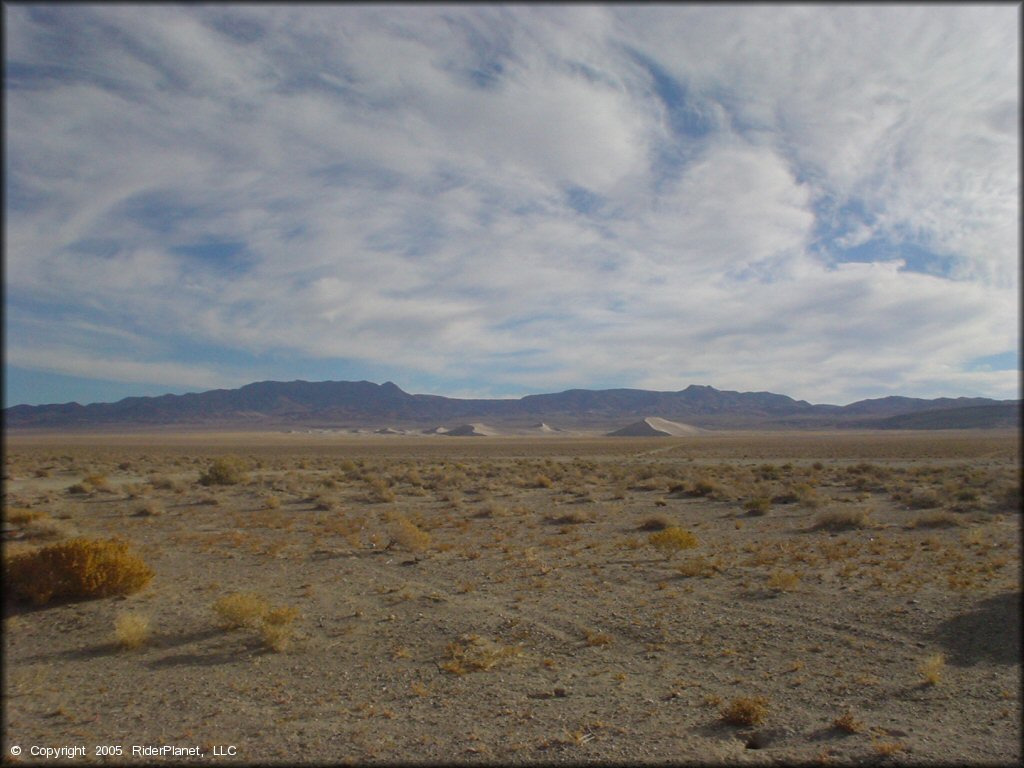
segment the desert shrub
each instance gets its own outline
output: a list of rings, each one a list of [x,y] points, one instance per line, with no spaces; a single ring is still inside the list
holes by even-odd
[[[287,649],[294,634],[292,624],[299,615],[298,609],[290,607],[274,607],[262,596],[256,593],[245,592],[228,594],[218,599],[213,605],[213,610],[221,619],[222,629],[229,630],[243,628],[254,630],[264,645],[277,653]]]
[[[270,608],[264,616],[259,628],[260,637],[265,646],[276,652],[282,652],[288,648],[294,633],[292,625],[299,615],[298,609],[290,607]]]
[[[103,473],[93,473],[83,478],[83,482],[85,485],[97,490],[110,490],[108,478]]]
[[[25,540],[38,539],[57,539],[66,538],[73,535],[74,529],[71,525],[63,520],[52,519],[47,516],[29,522],[21,529]]]
[[[767,514],[771,506],[771,501],[766,497],[756,497],[745,502],[743,506],[748,515],[755,516],[761,516]]]
[[[768,712],[767,701],[761,697],[740,697],[732,700],[720,713],[720,717],[724,722],[735,725],[756,725],[762,723],[767,718]]]
[[[799,575],[791,571],[785,570],[776,570],[771,573],[768,579],[767,584],[769,588],[775,591],[793,591],[799,586],[800,580]]]
[[[403,516],[398,516],[393,523],[392,538],[394,542],[411,551],[416,552],[426,549],[431,545],[431,536],[426,532],[422,530],[412,522]]]
[[[676,526],[672,526],[651,534],[648,538],[648,543],[665,554],[669,558],[681,550],[697,547],[699,542],[694,534]]]
[[[639,530],[648,531],[661,531],[671,526],[672,521],[667,515],[661,514],[656,514],[643,520],[638,527]]]
[[[586,630],[584,634],[586,645],[593,647],[607,646],[613,643],[611,636],[603,632]]]
[[[162,504],[158,501],[153,500],[145,503],[136,510],[133,516],[141,517],[158,516],[163,514],[164,508]]]
[[[517,646],[505,646],[490,640],[474,635],[463,635],[458,641],[449,643],[446,649],[447,660],[439,665],[442,670],[459,675],[477,671],[485,671],[519,656],[523,650]]]
[[[591,521],[591,517],[587,514],[581,511],[573,510],[560,515],[550,515],[546,518],[549,523],[557,525],[571,525],[587,523]]]
[[[941,653],[936,653],[923,660],[919,666],[918,669],[924,679],[924,683],[928,685],[936,685],[940,682],[945,665],[945,656]]]
[[[83,599],[130,594],[144,587],[152,578],[153,572],[142,560],[130,552],[127,544],[116,539],[100,540],[78,538],[12,556],[5,563],[5,580],[7,593],[18,600],[30,600],[37,604],[44,604],[53,599]]]
[[[697,556],[689,559],[677,566],[676,570],[682,576],[688,578],[697,577],[710,578],[719,570],[719,566],[714,562],[702,556]]]
[[[996,495],[994,507],[998,510],[1003,510],[1019,512],[1024,508],[1022,505],[1022,486],[1018,483],[1003,487]]]
[[[935,492],[930,490],[925,490],[912,493],[906,501],[907,506],[912,509],[926,509],[935,508],[941,506],[941,500]]]
[[[218,599],[213,605],[214,612],[220,617],[222,628],[227,630],[245,627],[254,628],[259,626],[270,610],[270,605],[264,597],[255,593],[244,592],[228,594]]]
[[[35,520],[43,519],[50,516],[47,512],[40,510],[35,510],[24,508],[9,508],[4,510],[3,517],[3,521],[16,525],[24,525]]]
[[[718,486],[709,480],[703,479],[699,479],[692,484],[688,494],[699,497],[706,497],[711,495],[718,490]]]
[[[868,511],[863,509],[849,509],[847,510],[831,510],[818,514],[813,525],[813,530],[829,530],[836,531],[869,527],[873,524]]]
[[[865,725],[860,721],[850,712],[847,712],[842,715],[834,719],[832,725],[836,729],[851,734],[862,733],[865,729]]]
[[[203,486],[218,485],[234,485],[245,481],[246,477],[245,464],[239,457],[226,456],[214,459],[207,468],[205,472],[200,475],[199,482]]]
[[[938,528],[959,527],[965,524],[963,520],[954,513],[943,511],[939,511],[919,516],[911,522],[911,527],[916,528]]]
[[[150,621],[148,617],[138,613],[122,613],[115,618],[115,637],[120,646],[127,649],[132,649],[140,647],[148,641],[150,636]]]

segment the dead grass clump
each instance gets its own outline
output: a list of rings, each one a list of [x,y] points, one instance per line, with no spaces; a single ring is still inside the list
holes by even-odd
[[[712,481],[705,479],[697,479],[691,486],[688,492],[689,495],[699,497],[706,497],[711,495],[719,490],[718,486]]]
[[[449,643],[446,648],[447,660],[439,665],[441,669],[453,674],[462,675],[472,672],[489,670],[498,665],[505,663],[521,655],[522,649],[518,646],[506,646],[473,634],[461,636],[458,641]]]
[[[369,487],[368,501],[376,503],[389,503],[395,501],[396,496],[391,487],[391,480],[376,474],[368,474],[364,478]]]
[[[101,473],[92,473],[83,478],[83,483],[87,486],[100,491],[110,491],[111,489],[107,476]]]
[[[865,731],[865,725],[860,721],[850,712],[847,712],[842,715],[834,719],[832,724],[833,728],[849,734],[856,734]]]
[[[245,464],[240,458],[232,456],[225,456],[214,459],[207,468],[205,472],[200,475],[199,482],[203,486],[218,485],[234,485],[244,482],[247,478]]]
[[[773,590],[779,592],[786,592],[793,591],[800,585],[800,579],[799,575],[791,571],[785,570],[777,570],[770,573],[767,583],[768,587]]]
[[[679,565],[676,569],[681,576],[688,578],[696,577],[711,578],[714,574],[720,570],[719,566],[714,562],[703,556],[697,556],[691,558]]]
[[[6,522],[20,527],[20,536],[23,540],[56,539],[64,538],[72,535],[73,529],[69,524],[62,520],[52,519],[48,512],[24,509],[26,510],[12,510],[4,516]]]
[[[612,638],[607,633],[590,631],[585,631],[585,640],[587,645],[593,647],[607,646],[612,644],[613,642]]]
[[[274,607],[261,595],[254,593],[233,593],[220,598],[213,604],[213,610],[220,616],[222,629],[229,630],[243,628],[255,630],[264,645],[277,653],[287,649],[294,634],[292,624],[299,615],[298,609],[290,607]]]
[[[547,517],[548,522],[554,525],[572,525],[590,522],[591,518],[584,512],[574,510],[558,516],[551,516]]]
[[[294,634],[292,624],[299,615],[298,609],[290,607],[279,607],[269,609],[258,628],[261,639],[264,645],[276,652],[283,652],[289,647]]]
[[[907,506],[912,509],[929,509],[941,506],[941,500],[937,493],[931,490],[914,491],[906,500]]]
[[[941,653],[936,653],[923,660],[919,666],[918,670],[924,678],[924,683],[928,685],[937,685],[941,680],[943,671],[945,667],[945,656]]]
[[[241,628],[257,628],[271,609],[267,599],[255,593],[244,592],[226,595],[218,599],[213,605],[213,610],[221,619],[221,627],[226,630]]]
[[[649,544],[665,554],[668,559],[680,551],[698,546],[699,542],[696,536],[692,533],[676,526],[672,526],[651,534],[648,538]]]
[[[145,503],[136,510],[133,514],[133,516],[140,517],[158,516],[163,514],[164,508],[160,502],[153,500]]]
[[[732,700],[720,713],[720,717],[724,722],[734,725],[742,725],[746,726],[759,724],[765,721],[769,712],[766,699],[760,697],[740,697]]]
[[[964,520],[954,513],[946,511],[939,511],[920,516],[913,520],[910,524],[910,528],[945,528],[960,527],[964,525]]]
[[[765,497],[755,497],[745,502],[743,507],[749,516],[762,516],[768,513],[771,507],[771,502],[769,498]]]
[[[3,520],[14,525],[24,525],[33,521],[49,517],[49,513],[41,510],[35,510],[24,508],[10,508],[4,510],[3,516]]]
[[[12,556],[5,563],[5,588],[9,595],[18,600],[29,600],[37,604],[44,604],[53,599],[85,599],[130,594],[144,587],[152,578],[153,572],[142,560],[130,552],[127,544],[116,539],[100,540],[78,538]]]
[[[824,511],[816,516],[812,530],[829,530],[836,531],[865,528],[874,526],[869,511],[864,509],[837,510]]]
[[[139,648],[150,639],[150,618],[140,613],[121,613],[114,619],[115,635],[117,642],[122,648],[129,649]]]

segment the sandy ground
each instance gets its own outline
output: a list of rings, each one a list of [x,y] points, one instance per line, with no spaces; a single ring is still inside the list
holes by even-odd
[[[785,763],[1009,764],[1021,761],[1020,444],[1016,434],[980,433],[740,434],[658,439],[350,438],[291,435],[7,437],[5,477],[5,557],[76,536],[125,538],[156,573],[150,584],[131,596],[33,606],[6,600],[4,643],[4,759],[28,763],[52,762],[30,751],[82,746],[86,754],[69,762],[131,762],[134,747],[198,748],[202,756],[173,758],[174,763]],[[213,604],[238,592],[256,594],[288,616],[277,627],[225,629]],[[206,486],[197,482],[215,458],[237,456],[246,469],[242,483]],[[148,624],[148,639],[136,649],[121,646],[114,622],[128,613]],[[694,534],[696,546],[675,552],[654,546],[665,524]],[[729,723],[728,708],[738,699],[764,716],[760,723]],[[136,752],[135,763],[172,762]],[[121,756],[96,753],[120,746]]]

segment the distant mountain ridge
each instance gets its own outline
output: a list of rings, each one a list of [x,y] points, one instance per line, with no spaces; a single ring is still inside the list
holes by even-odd
[[[307,382],[299,380],[290,382],[259,381],[236,389],[219,389],[199,393],[126,398],[115,403],[20,405],[4,409],[4,429],[93,429],[171,427],[208,429],[409,427],[423,429],[443,423],[482,422],[533,428],[540,422],[557,429],[619,429],[628,423],[653,417],[710,429],[800,429],[831,428],[918,429],[1015,427],[1020,425],[1020,400],[999,401],[986,398],[939,398],[933,400],[899,397],[864,400],[844,406],[813,404],[774,393],[725,391],[697,384],[675,392],[628,389],[591,390],[573,389],[558,393],[530,395],[517,399],[463,399],[405,392],[392,382],[344,381]]]

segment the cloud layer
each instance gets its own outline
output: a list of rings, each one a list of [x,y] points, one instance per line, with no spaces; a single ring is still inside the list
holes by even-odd
[[[6,6],[6,365],[24,370],[197,390],[270,378],[393,378],[408,391],[509,395],[571,387],[629,386],[675,390],[694,382],[837,403],[886,394],[1018,396],[1019,374],[978,360],[1017,361],[1019,272],[1019,9],[1012,6],[885,7],[541,6],[69,6]],[[8,393],[9,403],[30,401],[31,393]]]

